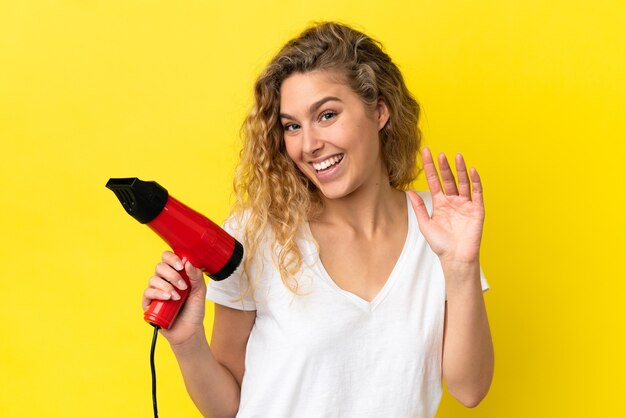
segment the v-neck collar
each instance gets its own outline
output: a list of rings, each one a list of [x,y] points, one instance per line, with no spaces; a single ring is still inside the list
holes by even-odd
[[[331,277],[324,266],[319,255],[319,251],[316,246],[314,241],[307,241],[312,248],[313,267],[321,278],[323,282],[335,291],[365,311],[374,311],[385,298],[401,274],[402,265],[406,265],[405,258],[409,257],[413,251],[411,243],[414,241],[410,239],[416,228],[416,219],[408,194],[405,193],[406,198],[408,222],[407,233],[402,250],[398,258],[385,283],[376,296],[370,302],[355,294],[340,287]],[[307,222],[308,233],[313,237],[310,226]]]

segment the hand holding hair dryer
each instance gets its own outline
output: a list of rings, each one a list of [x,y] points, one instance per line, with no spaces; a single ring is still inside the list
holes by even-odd
[[[167,190],[154,181],[142,181],[137,178],[110,178],[105,187],[113,191],[127,212],[142,224],[146,224],[164,240],[180,258],[185,258],[196,267],[202,270],[215,281],[223,280],[232,274],[240,264],[243,256],[243,246],[225,231],[206,217],[191,209],[169,195]],[[169,329],[190,292],[190,282],[184,268],[180,273],[189,287],[185,290],[176,290],[181,296],[180,300],[154,300],[144,314],[144,320],[163,329]]]

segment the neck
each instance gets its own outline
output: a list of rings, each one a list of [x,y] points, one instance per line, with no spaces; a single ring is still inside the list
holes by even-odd
[[[384,181],[373,183],[339,199],[328,199],[322,196],[323,208],[320,214],[314,221],[348,228],[368,234],[376,232],[380,228],[397,222],[398,217],[406,212],[406,198],[404,193],[392,187],[385,177]]]

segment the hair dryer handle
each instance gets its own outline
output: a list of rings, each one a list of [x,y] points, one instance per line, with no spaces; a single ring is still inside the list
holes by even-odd
[[[153,300],[144,314],[144,320],[149,323],[156,325],[163,329],[169,329],[173,323],[190,292],[191,287],[190,280],[184,268],[179,273],[187,285],[187,289],[181,290],[177,288],[176,291],[180,296],[180,300]]]

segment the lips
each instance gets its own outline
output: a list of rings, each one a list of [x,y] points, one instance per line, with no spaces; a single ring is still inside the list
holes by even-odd
[[[344,156],[343,154],[337,154],[316,163],[312,163],[313,168],[315,169],[317,173],[319,173],[329,169],[340,162],[341,162]]]

